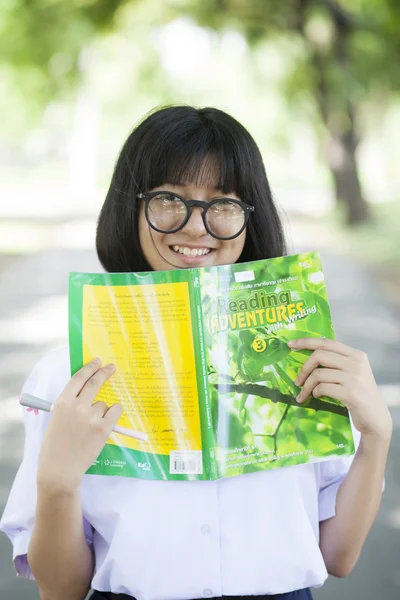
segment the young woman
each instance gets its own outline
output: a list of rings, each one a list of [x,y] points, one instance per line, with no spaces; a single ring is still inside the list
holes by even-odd
[[[366,355],[337,341],[310,338],[296,341],[295,347],[313,350],[299,375],[298,384],[303,387],[298,402],[304,401],[310,394],[334,396],[347,406],[360,439],[354,458],[278,469],[209,482],[151,481],[84,474],[98,456],[123,409],[94,401],[103,383],[111,377],[116,366],[100,366],[99,361],[88,364],[70,378],[68,349],[53,352],[37,364],[22,390],[56,403],[53,414],[25,412],[26,438],[24,457],[13,486],[0,526],[13,541],[15,567],[21,577],[35,578],[43,600],[83,600],[92,586],[93,600],[134,597],[138,600],[182,600],[239,596],[279,597],[288,600],[312,598],[308,588],[321,586],[329,573],[342,578],[354,567],[379,507],[392,424],[390,414],[379,393]],[[97,252],[103,267],[110,272],[132,272],[218,265],[279,256],[285,253],[283,233],[258,148],[249,133],[234,119],[218,109],[179,106],[160,109],[146,118],[129,137],[122,149],[97,226]]]

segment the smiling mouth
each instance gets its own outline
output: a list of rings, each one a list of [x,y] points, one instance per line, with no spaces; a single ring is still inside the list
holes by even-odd
[[[212,248],[199,247],[197,248],[195,247],[191,247],[180,245],[174,245],[170,246],[171,250],[176,254],[190,257],[205,256],[210,254],[216,250]]]

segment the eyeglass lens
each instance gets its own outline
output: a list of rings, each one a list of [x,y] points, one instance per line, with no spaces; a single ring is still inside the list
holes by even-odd
[[[159,194],[151,198],[148,205],[148,217],[152,225],[163,232],[177,230],[185,220],[187,215],[187,210],[186,206],[179,198],[172,194]],[[205,214],[206,222],[211,232],[215,235],[222,238],[228,238],[233,236],[243,228],[245,221],[245,214],[241,207],[237,204],[228,199],[222,199],[210,207]]]

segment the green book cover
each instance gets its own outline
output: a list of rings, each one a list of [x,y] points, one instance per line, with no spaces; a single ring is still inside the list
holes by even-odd
[[[302,337],[334,337],[322,268],[318,253],[312,252],[258,261],[206,268],[142,273],[71,273],[69,284],[69,325],[71,374],[98,355],[104,364],[114,362],[118,370],[101,389],[96,399],[108,403],[120,402],[125,410],[117,425],[130,433],[113,432],[100,455],[87,473],[171,480],[208,480],[275,468],[342,457],[355,452],[348,410],[339,402],[330,398],[311,399],[298,406],[294,400],[299,391],[293,382],[311,352],[291,350],[286,343],[291,339]]]

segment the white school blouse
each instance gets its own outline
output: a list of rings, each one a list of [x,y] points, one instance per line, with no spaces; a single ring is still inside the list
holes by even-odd
[[[319,547],[319,522],[334,516],[337,491],[351,464],[352,457],[313,464],[299,465],[212,481],[148,481],[116,476],[85,475],[82,490],[83,519],[87,542],[94,549],[95,566],[92,589],[130,594],[138,600],[182,600],[230,595],[255,595],[283,593],[311,586],[320,587],[328,575]],[[36,500],[36,478],[38,455],[44,432],[51,415],[43,412],[35,413],[24,408],[25,443],[23,460],[13,484],[0,525],[13,544],[13,558],[17,574],[22,577],[33,579],[27,560],[27,551],[34,524]],[[53,352],[36,365],[24,386],[23,391],[55,402],[70,378],[69,354],[67,347]]]

